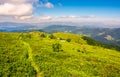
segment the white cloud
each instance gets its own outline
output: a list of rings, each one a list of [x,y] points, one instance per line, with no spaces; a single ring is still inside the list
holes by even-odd
[[[44,5],[44,6],[48,8],[54,8],[54,5],[52,3],[48,2]]]
[[[14,18],[20,20],[25,20],[33,18],[33,15],[29,15],[31,16],[19,16],[21,17],[17,16]]]
[[[32,14],[33,12],[33,7],[31,3],[30,4],[29,0],[0,0],[0,15],[9,16],[20,16],[27,15],[27,16]]]
[[[43,17],[39,17],[38,20],[41,21],[51,20],[53,18],[49,16],[45,16]]]
[[[3,3],[5,4],[0,5],[0,15],[6,15],[11,16],[15,16],[28,15],[32,14],[33,10],[32,12],[33,9],[32,5],[28,4],[29,3],[23,4],[18,4],[20,5],[8,3]]]
[[[0,3],[12,3],[17,4],[24,3],[28,2],[28,0],[0,0]]]
[[[94,15],[82,16],[69,15],[67,16],[56,16],[53,18],[65,19],[93,19],[97,17]]]
[[[72,15],[68,15],[70,16],[56,16],[52,18],[57,18],[57,19],[61,18],[66,19],[73,18],[77,18],[79,17]]]
[[[18,22],[21,21],[19,22],[23,21],[21,22],[25,21],[23,22],[27,21],[31,22],[32,21],[36,22],[49,20],[53,19],[49,16],[47,16],[39,17],[39,18],[34,16],[33,14],[36,7],[41,7],[39,8],[43,7],[50,8],[54,8],[54,5],[50,2],[43,0],[45,1],[39,0],[0,0],[0,22],[5,21],[3,22],[12,21]]]
[[[36,8],[38,4],[39,6],[49,8],[54,8],[54,5],[51,3],[50,2],[42,3],[42,1],[39,2],[39,0],[0,0],[0,15],[9,16],[15,16],[13,17],[18,16],[26,16],[24,15],[29,16],[31,16],[32,15],[34,10],[32,9],[35,8],[33,5],[36,4]]]
[[[70,18],[78,18],[76,16],[72,15],[70,16],[68,17]]]

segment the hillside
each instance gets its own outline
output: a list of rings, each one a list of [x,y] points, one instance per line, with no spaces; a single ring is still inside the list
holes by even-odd
[[[89,38],[85,36],[81,36],[73,34],[57,32],[58,33],[48,34],[41,32],[23,32],[25,33],[0,32],[0,77],[120,77],[120,52],[114,49],[116,48],[112,47],[107,46],[109,45],[104,45]]]
[[[61,25],[53,25],[46,27],[41,30],[48,33],[60,32],[75,33],[75,34],[86,35],[98,41],[105,43],[112,44],[116,44],[120,45],[120,39],[119,41],[120,37],[120,28],[106,28],[98,27],[83,25],[85,26],[75,26]]]

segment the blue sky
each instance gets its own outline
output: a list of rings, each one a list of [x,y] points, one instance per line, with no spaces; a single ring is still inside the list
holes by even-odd
[[[17,22],[39,22],[46,21],[63,20],[64,22],[65,18],[67,20],[75,21],[80,20],[78,21],[84,20],[88,20],[98,21],[106,20],[107,18],[107,23],[109,19],[111,21],[120,22],[120,21],[117,20],[120,20],[120,0],[0,0],[0,22],[14,21]]]
[[[48,9],[50,8],[37,8],[36,12],[34,13],[37,14],[35,13],[39,14],[52,16],[56,16],[56,15],[60,16],[64,15],[62,16],[68,15],[83,16],[94,15],[98,17],[102,17],[115,18],[119,18],[120,16],[120,1],[118,0],[49,0],[53,5],[54,3],[54,8]]]

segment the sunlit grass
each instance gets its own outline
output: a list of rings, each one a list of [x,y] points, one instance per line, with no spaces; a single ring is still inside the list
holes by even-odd
[[[95,45],[91,45],[87,43],[88,42],[81,37],[83,36],[73,35],[75,34],[60,33],[56,33],[52,35],[56,38],[49,38],[50,34],[47,34],[39,32],[32,32],[28,33],[0,33],[1,38],[0,39],[0,62],[0,76],[3,77],[8,76],[27,77],[25,76],[32,77],[37,76],[39,72],[42,75],[40,76],[51,77],[120,77],[120,53],[119,51],[110,49]],[[61,45],[60,50],[56,52],[53,48],[53,44],[57,44],[56,43]],[[72,40],[71,41],[67,41],[68,38]]]

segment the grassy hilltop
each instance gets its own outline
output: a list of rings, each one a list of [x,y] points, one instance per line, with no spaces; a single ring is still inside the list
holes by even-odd
[[[48,34],[40,32],[17,33],[12,33],[2,32],[0,34],[0,77],[120,77],[120,52],[116,50],[115,49],[114,47],[110,47],[106,45],[103,45],[87,37],[83,36],[75,35],[76,34],[60,33],[60,32],[52,34]]]

